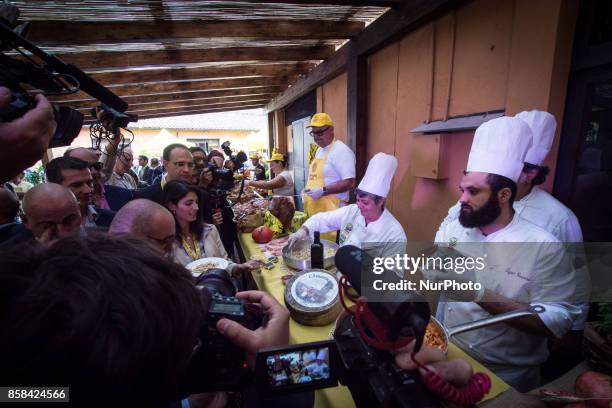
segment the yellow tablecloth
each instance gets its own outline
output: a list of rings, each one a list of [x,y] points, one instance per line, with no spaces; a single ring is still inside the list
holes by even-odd
[[[285,286],[281,279],[283,273],[281,269],[282,258],[277,263],[273,269],[254,273],[253,277],[259,289],[273,295],[284,306],[284,292]],[[346,408],[356,407],[347,387],[343,386],[318,390],[315,395],[315,408],[322,408],[329,407]],[[334,323],[324,326],[315,327],[301,325],[290,318],[290,343],[294,344],[325,340],[330,338],[330,334],[334,327]],[[511,387],[485,367],[451,343],[448,352],[449,358],[463,358],[471,364],[475,372],[484,372],[492,379],[492,389],[483,401],[490,399],[507,390]],[[250,233],[243,233],[238,236],[247,261],[251,256],[262,255],[262,250],[258,244],[254,242]]]

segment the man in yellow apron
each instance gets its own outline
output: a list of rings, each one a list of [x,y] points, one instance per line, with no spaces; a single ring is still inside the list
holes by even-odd
[[[311,216],[317,213],[331,211],[348,203],[348,192],[355,187],[355,164],[356,160],[354,152],[341,141],[335,139],[333,121],[327,113],[316,113],[311,119],[309,126],[313,137],[318,148],[313,159],[310,164],[308,178],[304,192],[304,208],[307,215]]]

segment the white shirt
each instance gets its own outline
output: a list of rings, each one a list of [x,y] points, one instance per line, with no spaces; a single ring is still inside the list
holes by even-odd
[[[521,303],[543,305],[547,310],[537,316],[555,336],[560,337],[571,327],[573,321],[580,313],[580,309],[564,301],[572,299],[575,288],[573,267],[563,253],[563,247],[557,239],[545,230],[515,215],[510,223],[504,228],[486,236],[477,228],[464,228],[456,219],[437,232],[435,241],[442,243],[457,242],[455,249],[462,253],[474,255],[478,243],[507,243],[487,246],[486,268],[477,274],[477,279],[485,288]],[[545,337],[529,334],[503,323],[456,335],[452,340],[462,349],[484,364],[512,386],[523,391],[539,384],[539,366],[548,356],[547,341]],[[464,323],[489,317],[489,313],[474,302],[440,302],[437,315],[446,327],[451,327]]]
[[[119,187],[132,190],[137,188],[136,182],[133,177],[126,172],[122,176],[115,172],[113,172],[109,179],[105,184],[108,185]]]
[[[549,232],[562,242],[582,242],[583,240],[581,229],[577,218],[572,211],[547,192],[534,185],[531,192],[520,200],[514,202],[514,206],[515,212],[528,221],[544,229]],[[460,211],[460,204],[458,201],[454,206],[450,208],[446,217],[441,224],[438,231],[451,222],[458,219]]]
[[[345,144],[341,140],[337,140],[324,148],[319,147],[316,152],[315,158],[320,159],[324,158],[326,153],[329,151],[323,172],[325,186],[339,181],[356,177],[356,157],[354,152]],[[339,199],[347,202],[350,200],[348,191],[336,195]]]
[[[405,253],[407,239],[402,226],[386,208],[378,219],[366,225],[365,219],[355,203],[332,211],[318,213],[309,218],[304,224],[308,229],[312,238],[315,230],[323,233],[340,230],[340,245],[353,245],[368,251],[375,250],[378,256],[392,256]]]
[[[273,189],[274,196],[292,196],[295,194],[294,189],[294,183],[292,175],[290,171],[285,170],[279,174],[287,181],[283,187]]]

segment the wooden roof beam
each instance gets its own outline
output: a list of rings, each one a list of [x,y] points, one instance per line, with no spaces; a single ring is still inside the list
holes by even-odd
[[[199,108],[204,109],[209,109],[249,105],[257,105],[264,106],[270,99],[253,99],[251,100],[247,100],[230,102],[220,103],[204,103],[200,104],[188,103],[177,106],[156,106],[136,105],[128,109],[128,113],[144,114],[146,112],[159,111],[183,109],[183,110]]]
[[[291,47],[280,46],[276,47],[240,47],[196,49],[131,51],[113,52],[109,51],[97,52],[82,52],[55,54],[63,61],[77,66],[82,69],[96,68],[129,67],[164,65],[170,63],[177,64],[234,61],[314,61],[326,59],[335,52],[334,46],[297,46]]]
[[[277,4],[281,3],[288,4],[331,5],[349,6],[364,7],[368,6],[383,7],[394,7],[399,6],[402,0],[285,0],[281,1],[277,0],[225,0],[227,1],[231,1],[263,3],[272,3]]]
[[[167,108],[184,106],[190,104],[195,105],[209,103],[221,103],[236,102],[248,100],[261,99],[271,100],[276,95],[273,93],[255,93],[255,94],[239,96],[218,97],[196,98],[178,100],[160,101],[156,101],[152,102],[146,98],[143,98],[129,103],[129,108],[138,107],[150,107]],[[91,102],[81,102],[77,104],[66,104],[66,105],[78,110],[88,113],[91,107],[96,105]]]
[[[208,90],[216,90],[246,88],[256,87],[281,86],[287,87],[291,83],[295,81],[295,77],[280,77],[276,78],[257,77],[253,78],[218,79],[195,81],[171,82],[164,82],[136,84],[107,86],[110,90],[120,97],[131,95],[140,95],[183,92],[196,92]],[[52,98],[53,101],[63,101],[79,99],[89,99],[90,97],[82,91],[77,94],[57,96]]]
[[[277,86],[263,87],[243,88],[237,89],[204,91],[167,93],[143,95],[139,95],[123,96],[122,98],[131,105],[149,103],[162,103],[187,100],[207,100],[221,98],[239,98],[247,96],[270,95],[275,95],[282,91],[285,87]],[[85,108],[89,108],[99,105],[98,100],[89,98],[91,99],[68,100],[57,102],[63,105],[69,106],[76,109]]]
[[[125,68],[120,71],[93,73],[89,74],[99,82],[105,84],[121,84],[151,82],[206,79],[211,78],[221,78],[255,76],[276,76],[301,75],[307,73],[315,67],[314,63],[300,62],[298,63],[262,64],[246,64],[233,66],[219,67],[197,67],[191,68],[161,67],[154,69],[136,69]]]
[[[174,102],[148,103],[136,104],[130,104],[128,111],[146,111],[164,109],[171,109],[196,106],[225,105],[235,106],[237,104],[243,104],[264,103],[268,102],[271,98],[270,96],[262,95],[238,98],[227,98],[205,99],[186,100]],[[92,107],[83,107],[78,109],[87,115]]]
[[[194,40],[200,38],[237,38],[247,40],[278,40],[307,39],[311,40],[348,39],[358,34],[366,26],[362,21],[301,20],[262,19],[261,20],[197,21],[106,21],[90,22],[68,21],[37,21],[33,23],[27,39],[38,45],[47,46],[69,46],[89,44],[144,43],[158,43]]]
[[[206,109],[191,111],[174,112],[164,113],[150,113],[139,115],[139,120],[151,118],[169,117],[178,116],[193,115],[198,114],[213,113],[235,111],[249,109],[260,108],[264,106],[243,106],[241,107],[226,107],[222,108]]]

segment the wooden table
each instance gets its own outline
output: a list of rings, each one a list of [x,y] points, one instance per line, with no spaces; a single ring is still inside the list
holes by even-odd
[[[281,267],[282,259],[280,259],[273,269],[254,273],[253,277],[259,289],[273,295],[284,306],[284,292],[285,286],[281,279],[283,272]],[[304,326],[290,318],[290,343],[295,344],[325,340],[331,338],[331,333],[334,328],[334,323],[324,326]],[[332,407],[351,408],[355,406],[348,388],[344,386],[318,390],[315,394],[315,408],[321,408]],[[483,372],[489,375],[492,381],[492,389],[483,401],[488,400],[511,388],[511,387],[485,367],[451,343],[448,352],[449,359],[462,358],[468,361],[472,366],[475,372]],[[239,238],[244,256],[247,260],[251,257],[263,254],[262,245],[255,243],[249,233],[240,233]]]

